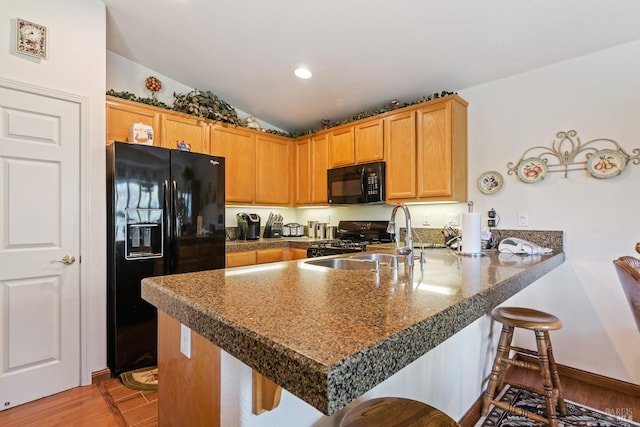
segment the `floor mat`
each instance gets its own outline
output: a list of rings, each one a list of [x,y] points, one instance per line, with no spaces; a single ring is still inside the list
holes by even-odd
[[[128,388],[136,390],[143,390],[154,391],[158,389],[158,370],[156,366],[143,368],[123,373],[120,376],[122,383]]]
[[[567,415],[558,417],[559,426],[596,427],[623,427],[640,426],[639,424],[631,420],[631,414],[610,414],[569,401],[565,399],[567,410]],[[543,396],[511,386],[506,386],[498,400],[540,415],[544,417],[545,402]],[[474,427],[505,427],[509,426],[540,427],[546,427],[546,424],[534,421],[524,417],[503,410],[492,405],[488,416],[480,419]]]

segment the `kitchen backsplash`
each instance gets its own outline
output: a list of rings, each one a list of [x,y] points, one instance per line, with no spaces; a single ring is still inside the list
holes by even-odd
[[[515,237],[527,240],[540,246],[553,249],[554,253],[563,251],[563,245],[564,231],[536,230],[497,229],[491,229],[492,236],[499,241],[508,237]],[[413,229],[418,238],[413,239],[417,245],[421,241],[426,244],[444,244],[443,228],[419,227]],[[235,240],[237,235],[237,227],[226,227],[227,240]],[[405,228],[400,228],[401,239],[404,239]],[[309,236],[306,224],[304,227],[305,236]],[[260,236],[262,236],[264,231],[264,226],[261,226]],[[301,241],[307,237],[299,238],[293,237],[289,239],[299,239]]]

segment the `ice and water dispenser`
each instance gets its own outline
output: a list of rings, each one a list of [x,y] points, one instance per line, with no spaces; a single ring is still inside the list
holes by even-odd
[[[126,221],[126,241],[125,259],[130,260],[135,260],[153,258],[161,258],[163,255],[163,239],[164,235],[163,224],[164,224],[163,217],[164,213],[162,209],[125,209]]]

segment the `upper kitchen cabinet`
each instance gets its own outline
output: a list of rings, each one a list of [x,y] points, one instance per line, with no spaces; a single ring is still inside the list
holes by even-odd
[[[217,126],[211,126],[210,136],[211,140],[211,154],[218,156],[225,157],[225,197],[227,203],[253,203],[255,191],[255,137],[253,132],[237,128]]]
[[[346,127],[341,127],[333,130],[329,133],[330,149],[330,166],[335,167],[353,164],[355,163],[354,131],[353,126],[348,126]]]
[[[329,167],[329,142],[328,135],[326,134],[313,135],[311,138],[311,169],[310,173],[311,181],[311,204],[327,204],[327,170]]]
[[[295,141],[295,169],[296,173],[295,180],[294,203],[297,205],[302,205],[311,203],[311,168],[310,166],[312,161],[311,152],[311,138],[308,137]]]
[[[467,200],[467,102],[456,95],[430,101],[385,117],[385,134],[387,173],[387,200],[391,203],[410,201],[414,202],[445,201],[454,201],[463,202]]]
[[[294,201],[296,205],[323,204],[327,204],[327,170],[329,163],[329,138],[327,133],[320,133],[312,136],[297,140],[295,143],[295,158],[296,162],[295,167],[296,174],[295,179],[295,197]]]
[[[106,140],[109,144],[115,141],[130,142],[129,140],[131,125],[135,123],[142,123],[152,127],[154,132],[154,145],[161,146],[160,117],[160,109],[150,106],[146,107],[142,104],[113,97],[107,96],[106,101]]]
[[[278,205],[288,205],[290,202],[290,186],[291,182],[290,178],[292,167],[292,140],[265,133],[258,133],[255,137],[256,176],[255,187],[255,204]]]
[[[416,120],[416,111],[412,110],[394,114],[385,118],[386,166],[386,196],[388,200],[405,199],[412,199],[416,198]]]
[[[374,119],[358,124],[354,127],[355,133],[355,150],[354,154],[356,163],[363,163],[383,160],[384,156],[384,119]]]
[[[331,167],[335,167],[382,160],[384,157],[383,119],[377,118],[352,125],[339,127],[329,133],[330,141],[330,162]]]
[[[446,101],[431,104],[422,108],[417,111],[417,163],[418,167],[417,184],[418,198],[422,200],[445,201],[454,201],[463,202],[467,200],[467,103],[455,95]]]
[[[173,113],[162,113],[161,120],[162,146],[166,148],[177,149],[179,143],[183,141],[190,146],[192,152],[201,153],[209,153],[209,124],[201,119],[190,117],[186,115]]]

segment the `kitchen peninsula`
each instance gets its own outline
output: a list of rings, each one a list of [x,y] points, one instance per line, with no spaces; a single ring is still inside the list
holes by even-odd
[[[525,257],[488,252],[483,257],[466,257],[449,250],[427,250],[427,262],[422,270],[419,263],[407,275],[382,266],[380,272],[335,269],[311,265],[302,260],[143,279],[141,295],[161,312],[176,320],[328,416],[332,414],[488,312],[493,308],[564,262],[564,253],[559,252],[546,256]]]
[[[142,296],[164,314],[176,320],[328,416],[332,414],[488,312],[493,308],[564,262],[564,253],[558,252],[547,256],[525,257],[488,252],[483,257],[464,257],[450,250],[427,250],[427,261],[422,271],[418,262],[414,268],[412,277],[383,266],[380,272],[335,269],[311,265],[303,260],[150,278],[142,282]]]

